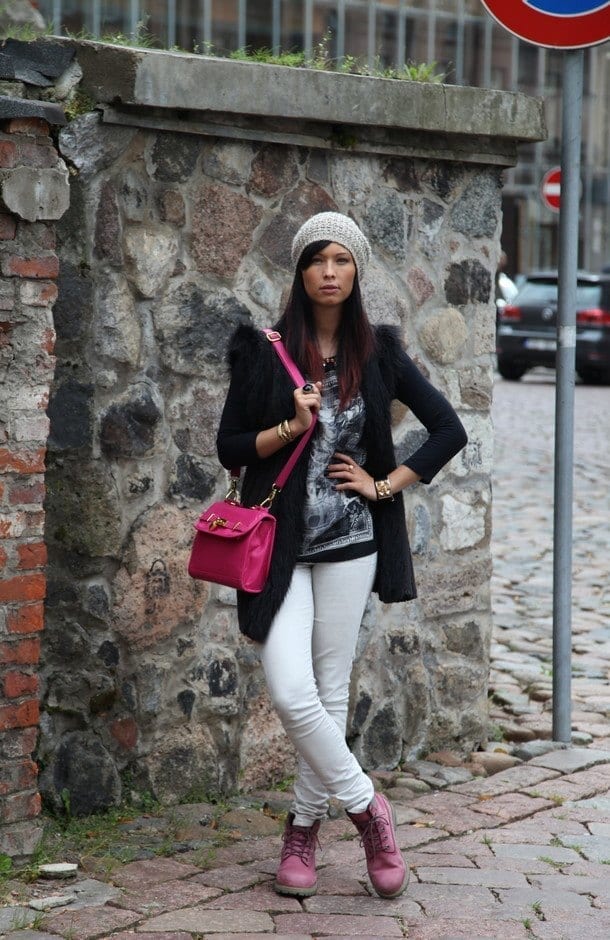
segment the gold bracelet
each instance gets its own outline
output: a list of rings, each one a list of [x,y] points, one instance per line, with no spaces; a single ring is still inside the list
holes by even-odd
[[[374,481],[375,490],[376,490],[377,501],[384,500],[393,500],[394,496],[392,492],[391,485],[389,479],[385,478],[386,479]]]
[[[282,442],[289,443],[293,440],[293,436],[288,422],[286,419],[281,422],[277,426],[276,430],[278,437]]]

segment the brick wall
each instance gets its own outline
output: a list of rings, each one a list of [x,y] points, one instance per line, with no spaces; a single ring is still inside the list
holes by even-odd
[[[38,668],[46,586],[44,530],[45,460],[48,420],[46,411],[55,362],[52,308],[57,295],[55,280],[58,270],[54,219],[63,214],[68,202],[67,171],[54,146],[49,123],[40,117],[15,117],[0,121],[0,620],[0,851],[18,859],[31,854],[40,836],[40,798],[37,787],[37,766],[33,758],[39,722],[39,685]]]

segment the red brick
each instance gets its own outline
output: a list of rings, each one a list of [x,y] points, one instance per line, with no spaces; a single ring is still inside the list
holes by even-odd
[[[37,504],[42,504],[45,496],[46,490],[44,482],[39,481],[35,481],[28,485],[19,485],[15,483],[9,488],[9,503],[12,505],[19,505],[24,504],[28,505]]]
[[[0,569],[4,569],[6,565],[7,559],[8,557],[6,552],[2,546],[0,546]]]
[[[39,680],[37,674],[30,674],[16,671],[6,673],[3,679],[4,698],[19,698],[28,695],[34,695],[38,693],[39,689]]]
[[[9,612],[7,620],[8,633],[26,634],[38,632],[42,630],[44,625],[44,607],[43,603],[39,602],[30,604],[22,605],[17,609]]]
[[[39,716],[39,703],[37,699],[30,699],[18,705],[7,705],[0,707],[0,730],[3,731],[15,728],[19,728],[38,725]]]
[[[17,547],[18,557],[18,569],[32,569],[44,567],[47,561],[47,554],[46,545],[42,542],[28,543],[22,544]]]
[[[49,136],[50,125],[43,119],[31,117],[22,117],[9,119],[4,122],[3,129],[6,133],[13,134],[24,134],[36,136]]]
[[[32,451],[4,448],[0,448],[0,472],[35,473],[45,472],[45,458],[46,448],[42,447]]]
[[[44,538],[44,533],[45,513],[42,509],[41,511],[29,511],[24,513],[27,521],[26,529],[24,535],[28,537],[35,537]]]
[[[26,245],[30,246],[34,245],[39,248],[45,250],[55,250],[57,243],[57,238],[55,226],[51,223],[41,222],[34,223],[25,221],[18,221],[17,230],[17,239]]]
[[[12,240],[15,238],[16,230],[16,224],[15,220],[11,215],[0,213],[0,240]],[[0,149],[3,143],[0,142]],[[1,156],[0,158],[0,164],[1,162]]]
[[[17,601],[40,600],[44,598],[46,593],[46,579],[45,575],[41,573],[36,574],[20,575],[0,583],[0,601]]]
[[[0,817],[4,823],[12,823],[20,820],[33,818],[39,815],[41,807],[41,801],[38,793],[25,793],[8,796],[0,802]]]
[[[3,269],[8,276],[13,275],[26,278],[57,278],[59,271],[59,263],[56,255],[50,255],[35,257],[25,257],[14,255],[9,257]]]
[[[19,665],[34,665],[39,662],[40,652],[40,639],[36,637],[12,642],[11,641],[0,643],[0,662],[4,665],[14,664]]]
[[[28,727],[28,728],[8,730],[0,734],[0,759],[7,761],[18,760],[21,758],[30,756],[34,753],[37,743],[38,731],[38,727]]]
[[[56,284],[52,281],[25,281],[20,286],[20,296],[23,303],[28,306],[47,306],[54,303],[57,298],[58,290]]]
[[[49,355],[53,354],[55,348],[56,336],[55,329],[50,328],[45,330],[43,336],[42,347]]]
[[[17,763],[4,765],[2,777],[0,781],[0,795],[5,795],[12,792],[18,791],[31,790],[36,787],[38,772],[37,764],[31,760],[23,760]]]
[[[22,139],[18,141],[17,148],[19,156],[19,163],[28,166],[39,168],[46,168],[55,166],[58,160],[57,155],[50,142],[42,141],[41,142]]]
[[[11,336],[14,326],[14,324],[9,321],[0,321],[0,349],[9,347],[12,341]],[[11,301],[11,308],[13,305],[13,301]]]
[[[44,529],[44,510],[36,511],[36,505],[30,509],[13,509],[9,514],[0,506],[0,540],[37,537],[42,538]]]
[[[16,145],[13,141],[7,140],[2,140],[0,143],[0,168],[11,168],[15,166],[17,149]]]

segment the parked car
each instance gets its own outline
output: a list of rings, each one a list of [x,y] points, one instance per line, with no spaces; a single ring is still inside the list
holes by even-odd
[[[529,274],[520,288],[513,302],[503,306],[499,313],[496,337],[497,366],[499,372],[505,379],[517,381],[530,369],[539,366],[555,367],[558,293],[558,271],[540,271]],[[610,273],[596,274],[578,271],[577,285],[576,340],[576,370],[582,381],[593,384],[610,383]]]

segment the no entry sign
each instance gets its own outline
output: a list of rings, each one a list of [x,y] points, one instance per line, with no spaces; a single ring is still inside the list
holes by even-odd
[[[494,18],[509,31],[521,39],[546,47],[564,49],[575,49],[598,44],[610,39],[610,0],[517,0],[482,0],[483,4]]]
[[[555,212],[559,212],[560,208],[561,184],[561,170],[558,166],[547,172],[543,179],[541,189],[541,195],[543,203],[550,209]]]

